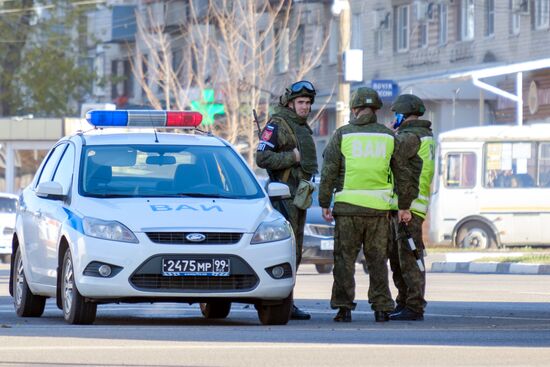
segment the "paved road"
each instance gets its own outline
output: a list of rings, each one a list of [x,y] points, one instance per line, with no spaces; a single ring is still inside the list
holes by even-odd
[[[329,309],[328,302],[332,279],[330,275],[319,275],[309,264],[301,269],[296,290],[299,305],[311,311],[313,315],[312,321],[292,321],[287,326],[266,327],[259,324],[254,308],[238,304],[234,306],[228,319],[214,322],[203,319],[196,305],[163,304],[145,305],[100,305],[96,324],[88,326],[72,326],[64,323],[61,312],[49,301],[43,318],[35,319],[22,319],[15,316],[7,290],[7,267],[0,264],[0,366],[44,365],[119,366],[125,365],[190,366],[364,366],[368,365],[435,366],[548,366],[550,355],[550,276],[534,275],[428,274],[428,307],[425,322],[392,322],[377,325],[366,301],[367,276],[357,267],[359,307],[353,314],[354,322],[350,324],[338,324],[331,321],[334,311]]]

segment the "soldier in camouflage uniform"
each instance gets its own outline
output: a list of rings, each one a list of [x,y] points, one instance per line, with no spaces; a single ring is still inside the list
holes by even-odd
[[[418,119],[425,113],[425,107],[423,101],[415,95],[406,94],[398,97],[392,106],[396,116],[393,126],[396,131],[396,138],[399,148],[396,153],[396,158],[399,172],[406,178],[407,184],[396,188],[399,199],[397,216],[392,216],[392,223],[394,238],[389,247],[390,261],[394,283],[398,291],[395,310],[390,315],[390,320],[423,320],[423,315],[426,304],[424,296],[425,292],[425,272],[419,268],[416,257],[410,249],[403,229],[399,227],[401,222],[405,224],[420,253],[423,254],[424,245],[422,237],[422,227],[428,208],[431,184],[434,172],[434,158],[435,146],[430,121]]]
[[[310,180],[317,171],[316,149],[312,136],[312,131],[307,122],[316,93],[313,84],[307,81],[299,81],[286,88],[285,93],[281,96],[279,105],[274,107],[272,115],[262,132],[261,139],[257,149],[256,163],[260,167],[266,169],[272,181],[284,182],[289,186],[291,198],[275,202],[272,205],[283,214],[292,226],[296,241],[296,271],[301,262],[306,212],[293,204],[293,199],[301,179]],[[293,305],[291,319],[309,320],[312,316]]]
[[[369,271],[369,286],[368,297],[377,322],[387,321],[394,306],[389,287],[387,264],[388,257],[389,221],[389,211],[393,193],[392,168],[394,164],[394,133],[384,125],[377,123],[376,110],[382,107],[382,103],[376,91],[370,88],[360,88],[351,95],[350,107],[354,116],[348,125],[341,127],[335,131],[324,152],[324,161],[319,192],[319,201],[325,220],[330,221],[335,217],[334,278],[331,301],[331,308],[339,310],[333,321],[338,322],[351,322],[351,311],[356,308],[355,297],[355,282],[354,277],[355,263],[359,250],[363,250]],[[334,209],[329,209],[334,192]]]

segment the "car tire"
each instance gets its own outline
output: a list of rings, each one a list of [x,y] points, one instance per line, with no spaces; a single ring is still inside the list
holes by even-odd
[[[71,324],[92,324],[95,320],[97,309],[97,304],[89,302],[86,302],[85,298],[81,295],[76,286],[75,282],[73,262],[70,250],[66,250],[63,260],[61,284],[62,300],[62,307],[65,320]]]
[[[315,264],[315,267],[318,273],[321,274],[328,274],[332,272],[333,268],[333,264]]]
[[[293,301],[292,291],[289,296],[282,300],[282,303],[274,305],[268,304],[262,304],[256,305],[258,315],[260,322],[264,325],[283,325],[287,324],[290,318]]]
[[[220,300],[213,301],[204,303],[200,303],[200,307],[202,315],[207,319],[222,319],[226,318],[229,314],[231,309],[231,302]]]
[[[496,248],[497,244],[494,232],[490,229],[488,225],[478,221],[471,221],[473,222],[468,222],[462,225],[457,232],[455,247],[464,248],[487,249]]]
[[[14,306],[17,315],[21,317],[39,317],[43,314],[45,307],[46,297],[35,295],[31,292],[25,277],[22,257],[20,249],[18,247],[15,257],[12,278],[12,285],[14,300]]]

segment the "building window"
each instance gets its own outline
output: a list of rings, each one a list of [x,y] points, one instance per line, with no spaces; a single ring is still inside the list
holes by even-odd
[[[328,60],[329,64],[333,64],[337,63],[338,53],[338,44],[339,40],[338,31],[339,24],[337,22],[333,21],[332,23],[331,21],[330,32],[330,37],[328,45]]]
[[[354,49],[362,49],[362,38],[361,36],[363,32],[362,27],[362,17],[360,13],[356,13],[352,15],[351,34],[351,48]]]
[[[396,36],[397,46],[397,52],[404,52],[408,51],[409,47],[409,15],[410,13],[408,4],[403,6],[397,7],[396,16],[397,19],[396,24],[396,30],[397,38]]]
[[[485,7],[485,36],[493,36],[494,34],[495,18],[495,0],[486,0]]]
[[[526,0],[510,0],[509,5],[510,3],[510,34],[514,35],[518,35],[520,32],[520,6],[521,2]]]
[[[384,45],[384,39],[383,35],[384,31],[380,29],[377,29],[374,34],[375,34],[375,46],[376,54],[379,55],[383,53]]]
[[[178,81],[181,76],[182,76],[183,60],[183,50],[180,48],[176,49],[172,49],[172,69],[174,73],[178,78]]]
[[[134,96],[134,75],[132,69],[131,61],[129,59],[125,59],[124,61],[123,59],[123,75],[124,79],[123,84],[123,95],[129,98],[130,98]]]
[[[276,72],[281,73],[288,71],[289,61],[289,32],[288,28],[276,30],[275,42],[276,40],[275,62]]]
[[[428,47],[428,34],[429,30],[427,22],[424,22],[419,25],[419,48],[424,48]]]
[[[148,65],[149,67],[148,60],[148,56],[147,54],[143,54],[141,58],[141,68],[142,88],[142,98],[145,99],[147,98],[147,94],[145,88],[146,87],[148,87],[149,80],[148,77]]]
[[[442,45],[446,45],[447,43],[448,31],[448,5],[446,4],[440,4],[439,7],[439,44]]]
[[[119,94],[117,86],[118,84],[115,80],[111,80],[111,98],[113,99],[118,98]],[[111,77],[113,78],[117,76],[118,76],[118,60],[112,60],[111,63]]]
[[[549,27],[550,7],[550,0],[535,0],[535,29],[545,29]]]
[[[475,7],[474,0],[462,0],[460,10],[460,35],[462,41],[468,41],[474,39],[474,31],[475,11]]]
[[[305,30],[303,25],[299,25],[297,30],[296,33],[296,38],[294,42],[295,49],[294,50],[294,55],[293,62],[295,66],[297,66],[301,63],[301,59],[304,51],[304,46]]]

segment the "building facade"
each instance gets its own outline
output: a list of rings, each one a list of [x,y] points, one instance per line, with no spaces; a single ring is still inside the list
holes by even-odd
[[[433,121],[435,133],[466,126],[515,122],[514,106],[507,100],[478,88],[467,78],[452,78],[455,74],[497,66],[550,58],[550,0],[351,0],[342,2],[349,4],[350,49],[362,50],[362,80],[350,82],[351,90],[364,86],[373,86],[383,94],[385,105],[380,114],[380,120],[390,121],[392,116],[389,106],[398,93],[414,93],[425,100],[428,109],[427,118]],[[146,50],[151,46],[136,36],[136,11],[153,13],[155,21],[165,24],[164,29],[174,46],[168,57],[171,64],[194,63],[186,55],[188,34],[173,31],[189,19],[190,0],[154,1],[112,0],[98,13],[90,15],[90,39],[101,39],[100,43],[89,50],[89,56],[94,58],[96,70],[107,79],[117,76],[116,81],[96,86],[92,102],[112,102],[119,105],[140,106],[149,104],[148,96],[140,85],[144,78],[149,82],[159,77],[159,73],[137,58],[151,57]],[[282,91],[284,84],[298,75],[297,66],[308,52],[319,50],[320,57],[303,77],[313,81],[318,90],[317,109],[322,110],[316,117],[314,128],[320,153],[335,127],[336,89],[344,77],[338,74],[340,17],[333,14],[334,0],[303,0],[289,2],[293,15],[291,36],[281,37],[276,51],[269,55],[275,60],[270,91],[274,96]],[[523,74],[524,123],[550,122],[550,67]],[[486,80],[491,84],[513,92],[515,74]],[[198,10],[209,1],[195,1],[192,6]],[[138,81],[136,71],[140,72]]]

